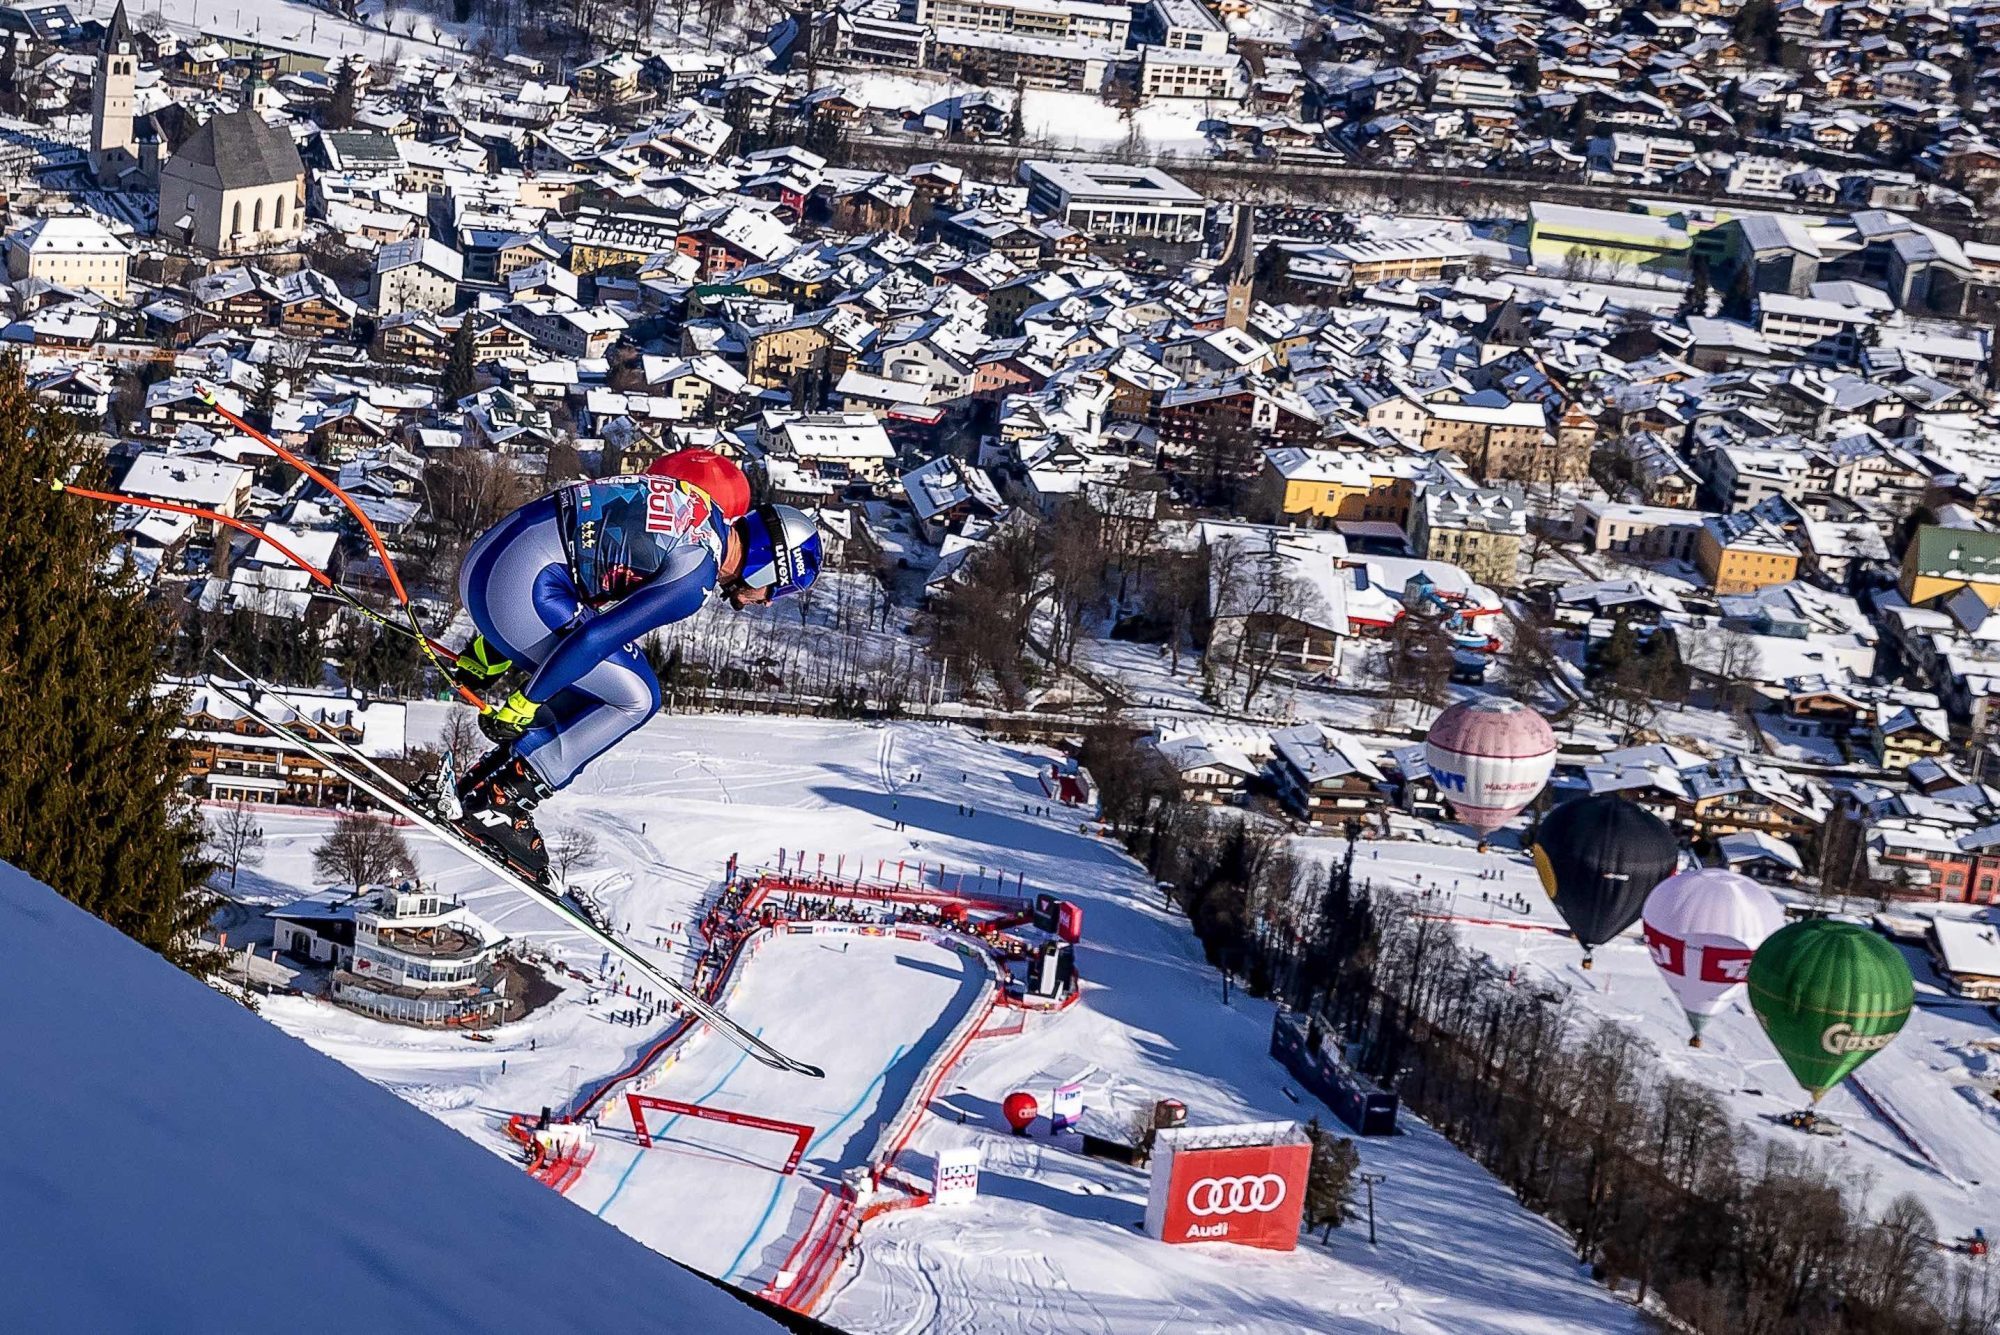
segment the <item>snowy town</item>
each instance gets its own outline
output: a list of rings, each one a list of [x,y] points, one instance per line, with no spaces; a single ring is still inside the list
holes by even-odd
[[[27,1133],[0,1170],[0,1212],[47,1222],[0,1273],[32,1330],[598,1330],[1403,1332],[2000,1335],[2000,600],[2000,3],[1720,0],[1619,8],[1594,0],[589,0],[545,14],[502,0],[80,0],[0,5],[0,711],[21,729],[0,783],[0,1051]],[[109,1254],[78,1240],[174,1212],[184,1226]]]

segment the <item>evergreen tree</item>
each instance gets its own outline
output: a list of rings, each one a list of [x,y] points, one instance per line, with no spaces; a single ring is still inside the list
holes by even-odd
[[[1706,315],[1710,293],[1710,266],[1705,256],[1697,254],[1692,260],[1689,286],[1680,307],[1680,315]]]
[[[474,343],[474,332],[472,314],[468,311],[461,319],[451,343],[448,362],[444,370],[440,388],[441,398],[448,404],[454,404],[476,392],[478,387]]]
[[[268,361],[258,369],[259,378],[248,404],[250,418],[269,430],[273,428],[275,410],[278,403],[278,388],[281,370],[274,364]]]
[[[339,130],[351,128],[356,112],[359,92],[356,62],[350,58],[340,62],[328,115],[328,128]]]
[[[0,35],[0,110],[10,114],[17,114],[20,108],[20,98],[18,56],[13,35]]]
[[[1755,294],[1748,260],[1737,266],[1723,304],[1722,315],[1734,320],[1748,321],[1751,316]]]
[[[0,717],[6,717],[10,744],[0,756],[0,860],[9,861],[123,932],[187,968],[202,968],[192,940],[209,913],[201,820],[180,788],[188,755],[174,732],[182,717],[180,699],[155,693],[160,648],[170,637],[127,569],[108,574],[114,542],[104,509],[50,489],[52,479],[102,485],[101,467],[80,442],[74,421],[30,393],[17,358],[0,361],[0,616]]]
[[[1353,1176],[1359,1168],[1359,1154],[1351,1139],[1337,1136],[1321,1128],[1315,1116],[1307,1128],[1312,1147],[1305,1201],[1305,1227],[1323,1229],[1322,1239],[1329,1237],[1331,1230],[1345,1221]]]

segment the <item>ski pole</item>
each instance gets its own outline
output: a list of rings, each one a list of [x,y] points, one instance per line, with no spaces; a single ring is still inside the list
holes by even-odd
[[[53,480],[49,485],[53,491],[107,504],[184,514],[224,525],[269,544],[310,577],[348,605],[390,631],[415,639],[436,651],[448,651],[448,646],[441,645],[386,617],[265,530],[214,510],[167,501],[97,491]]]
[[[491,706],[477,694],[453,679],[453,665],[446,662],[432,646],[417,619],[415,610],[384,541],[373,523],[354,499],[317,468],[251,425],[241,417],[220,403],[214,390],[203,381],[195,381],[194,388],[197,397],[226,422],[294,467],[337,497],[358,521],[382,563],[392,589],[402,606],[425,654],[459,694],[483,714],[491,711]]]

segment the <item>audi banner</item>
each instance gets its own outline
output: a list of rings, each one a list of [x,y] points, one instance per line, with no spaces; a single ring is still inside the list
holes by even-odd
[[[1275,1250],[1294,1250],[1301,1224],[1311,1151],[1295,1124],[1282,1124],[1299,1138],[1286,1135],[1254,1137],[1265,1143],[1217,1144],[1211,1142],[1238,1138],[1215,1134],[1232,1130],[1252,1131],[1266,1128],[1192,1128],[1207,1135],[1173,1144],[1170,1132],[1161,1132],[1156,1150],[1146,1220],[1147,1232],[1167,1244],[1220,1241]]]

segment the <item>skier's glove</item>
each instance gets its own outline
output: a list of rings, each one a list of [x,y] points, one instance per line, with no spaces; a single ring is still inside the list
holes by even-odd
[[[454,662],[453,678],[460,684],[476,690],[488,685],[505,674],[513,665],[511,659],[503,658],[480,634],[476,636]]]
[[[495,743],[506,744],[518,739],[532,726],[539,710],[539,704],[526,698],[521,692],[515,691],[503,702],[481,715],[479,721],[482,733]]]

